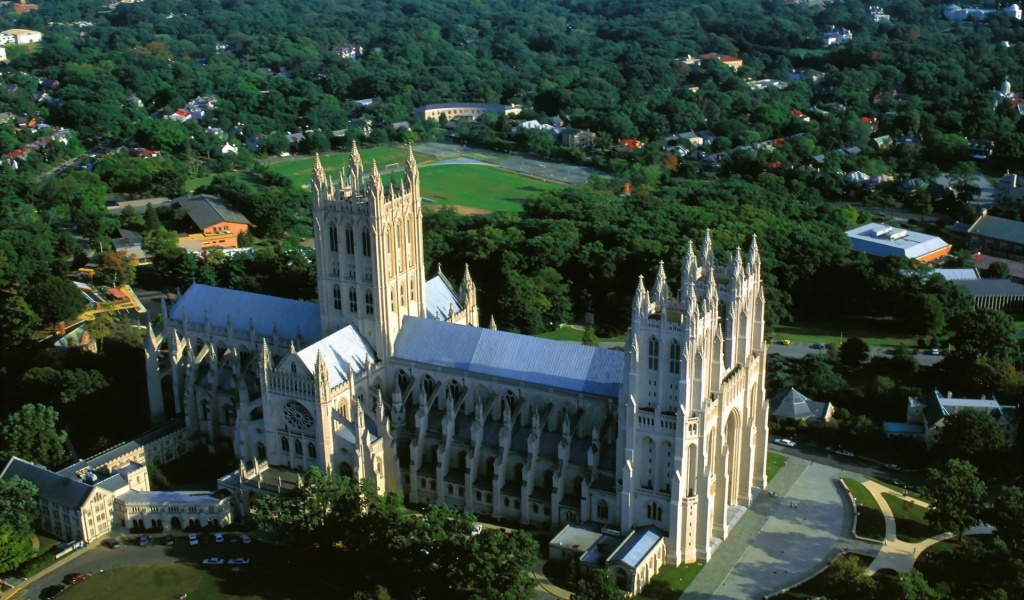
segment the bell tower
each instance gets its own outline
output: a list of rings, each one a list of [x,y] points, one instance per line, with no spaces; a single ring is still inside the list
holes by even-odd
[[[320,305],[321,335],[326,336],[348,325],[354,325],[382,360],[390,355],[404,315],[424,317],[424,275],[422,241],[422,217],[418,168],[410,146],[403,172],[391,172],[387,183],[373,161],[369,175],[365,174],[357,146],[353,142],[348,170],[342,170],[336,189],[316,156],[311,181],[313,206],[314,236],[317,259],[318,296]]]

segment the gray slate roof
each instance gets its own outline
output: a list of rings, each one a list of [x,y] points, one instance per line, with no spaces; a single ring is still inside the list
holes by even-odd
[[[613,398],[617,398],[621,387],[625,356],[622,352],[602,349],[505,332],[406,316],[395,344],[395,358],[539,385]]]
[[[635,570],[643,560],[654,548],[660,539],[666,536],[663,531],[651,526],[647,526],[632,531],[625,540],[608,559],[608,563],[619,561]]]
[[[1007,279],[979,279],[975,280],[955,280],[951,282],[957,285],[963,287],[970,293],[972,297],[999,297],[1024,296],[1024,284],[1017,283]]]
[[[184,196],[177,198],[174,202],[188,210],[188,215],[199,228],[206,228],[222,222],[252,224],[245,216],[230,207],[225,200],[219,197],[204,194],[200,195]]]
[[[85,503],[94,488],[74,478],[65,477],[52,472],[41,466],[33,464],[16,457],[12,457],[3,471],[0,475],[0,479],[8,480],[16,476],[33,483],[39,490],[38,497],[48,500],[64,507],[79,508]]]
[[[1024,222],[1018,221],[992,216],[985,215],[979,218],[970,229],[970,233],[997,240],[1017,244],[1024,243]]]
[[[425,297],[425,313],[428,318],[435,319],[447,320],[450,308],[453,308],[456,313],[460,312],[463,308],[451,285],[443,274],[439,274],[426,281],[424,293]]]
[[[207,314],[213,327],[226,328],[229,313],[234,330],[240,339],[247,336],[251,319],[258,336],[273,338],[275,322],[282,339],[294,339],[297,331],[301,331],[302,338],[307,341],[321,339],[319,308],[316,303],[300,301],[194,283],[178,300],[169,311],[169,318],[180,322],[186,313],[191,327],[201,331]]]
[[[326,364],[330,383],[332,387],[347,381],[350,367],[354,373],[359,374],[364,370],[367,356],[371,364],[377,363],[374,351],[353,326],[349,325],[303,349],[298,352],[298,356],[311,375],[316,376],[316,357],[319,352]]]
[[[772,416],[782,419],[793,419],[797,420],[810,419],[823,420],[827,414],[829,403],[815,401],[805,396],[793,388],[774,396],[769,402]]]

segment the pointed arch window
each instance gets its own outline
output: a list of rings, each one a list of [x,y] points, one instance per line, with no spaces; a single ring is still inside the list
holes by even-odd
[[[411,219],[410,218],[405,221],[406,236],[406,240],[405,253],[406,251],[409,266],[415,265],[415,251],[412,250]]]
[[[283,436],[281,438],[281,451],[287,453],[289,450],[289,443],[287,438]]]
[[[370,243],[370,233],[368,228],[364,227],[361,233],[361,237],[362,255],[365,257],[369,257],[371,252]]]
[[[394,251],[397,257],[397,269],[403,269],[405,261],[405,252],[404,248],[401,223],[398,223],[395,228],[396,238],[396,243]]]
[[[330,249],[333,253],[338,251],[338,232],[336,224],[331,223],[329,227],[329,239]]]
[[[350,255],[354,255],[354,236],[353,231],[351,226],[346,226],[345,231],[345,241],[346,253]]]
[[[303,455],[303,451],[301,442],[298,439],[294,440],[294,450],[296,455],[301,456]]]
[[[600,500],[597,505],[597,514],[598,518],[603,519],[607,519],[609,512],[609,506],[607,502],[603,500]]]
[[[399,291],[399,306],[401,307],[405,306],[405,289],[404,284],[400,284]]]
[[[383,248],[387,255],[387,271],[390,276],[395,270],[395,253],[391,244],[391,234],[389,229],[385,229],[384,234],[384,243]]]
[[[652,336],[649,341],[648,358],[648,366],[650,370],[658,370],[659,366],[659,343],[657,339]]]
[[[373,295],[371,291],[367,289],[365,296],[365,311],[367,315],[374,315],[373,299]]]
[[[308,455],[311,459],[316,457],[316,452],[314,444],[310,441],[307,446],[308,451]]]
[[[675,374],[679,374],[681,371],[681,347],[677,340],[672,340],[670,347],[670,373]]]
[[[349,308],[350,312],[354,313],[358,313],[358,301],[356,289],[355,287],[351,287],[349,291]]]
[[[339,285],[335,285],[333,289],[333,301],[335,310],[342,310],[342,300],[341,289]]]

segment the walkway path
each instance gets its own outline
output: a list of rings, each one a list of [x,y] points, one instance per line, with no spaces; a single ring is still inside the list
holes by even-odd
[[[571,596],[571,592],[562,588],[551,582],[543,572],[543,568],[547,561],[541,560],[534,566],[533,575],[537,583],[538,590],[534,597],[541,598],[546,598],[553,597],[565,600],[569,600]]]
[[[895,515],[882,494],[898,497],[891,488],[865,478],[857,478],[876,500],[885,519],[885,540],[876,557],[866,570],[869,575],[884,569],[889,569],[899,572],[906,572],[913,568],[916,560],[928,547],[955,536],[951,533],[943,533],[918,542],[908,542],[899,540],[897,536]],[[986,526],[977,526],[966,531],[963,535],[991,534],[994,528]],[[927,508],[930,503],[908,496],[902,499]]]
[[[845,537],[849,530],[851,517],[837,486],[840,470],[831,467],[791,457],[768,486],[768,490],[777,493],[777,498],[761,493],[681,598],[746,598],[760,597],[798,582],[834,556],[842,548],[872,554],[873,546]]]

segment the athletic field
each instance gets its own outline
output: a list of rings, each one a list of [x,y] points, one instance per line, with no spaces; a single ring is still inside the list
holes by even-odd
[[[263,161],[269,170],[282,174],[301,186],[309,186],[314,159],[313,155],[302,155],[302,156],[274,158]],[[405,147],[383,146],[359,150],[365,172],[370,173],[372,162],[376,160],[378,169],[383,171],[389,168],[400,168],[404,165],[408,151]],[[349,152],[321,153],[320,159],[325,170],[332,179],[337,179],[342,167],[348,167]],[[435,156],[413,152],[418,164],[422,165],[436,160]],[[388,177],[384,176],[384,182],[388,182]]]
[[[496,212],[520,212],[524,201],[545,191],[560,188],[562,184],[533,178],[484,164],[449,164],[431,166],[420,171],[422,195],[425,207],[440,206],[453,206],[462,214],[490,214]]]

